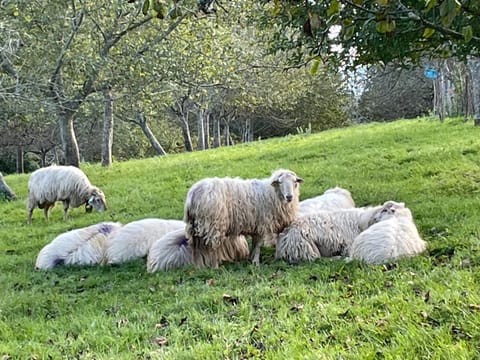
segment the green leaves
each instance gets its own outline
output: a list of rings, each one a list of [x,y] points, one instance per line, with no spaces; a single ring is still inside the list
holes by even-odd
[[[455,0],[445,0],[441,3],[440,8],[440,14],[441,24],[445,26],[449,26],[453,21],[456,16],[457,13],[456,2]]]
[[[472,26],[469,25],[462,28],[462,33],[464,37],[465,42],[468,43],[470,42],[473,36],[473,33]]]
[[[390,33],[394,31],[396,26],[395,20],[393,19],[387,19],[385,20],[384,20],[377,22],[376,27],[377,31],[381,33]]]

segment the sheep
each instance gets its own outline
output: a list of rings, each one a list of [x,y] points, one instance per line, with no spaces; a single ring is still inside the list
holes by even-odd
[[[85,203],[86,212],[90,212],[94,208],[98,211],[102,211],[106,210],[106,202],[104,193],[99,188],[92,185],[83,171],[76,167],[72,166],[59,166],[53,165],[48,167],[39,169],[33,172],[29,178],[28,187],[27,214],[27,223],[31,224],[33,209],[37,206],[44,211],[44,217],[48,222],[48,215],[49,209],[53,207],[57,201],[63,201],[63,219],[67,220],[67,212],[69,207],[75,208]]]
[[[415,225],[411,211],[402,203],[390,201],[386,203],[378,213],[375,219],[376,223],[358,235],[354,240],[349,250],[349,259],[359,259],[369,263],[378,264],[397,259],[404,256],[412,256],[423,252],[426,248],[426,242],[422,240]]]
[[[326,190],[323,194],[315,197],[306,199],[299,202],[298,217],[314,212],[324,210],[332,211],[342,209],[347,209],[355,207],[355,203],[349,191],[345,189],[339,187],[335,187]]]
[[[174,230],[185,228],[185,224],[182,220],[147,218],[125,224],[122,229],[109,239],[106,250],[106,263],[111,264],[120,263],[146,256],[153,242],[167,233]]]
[[[51,242],[42,248],[37,257],[35,265],[36,269],[50,269],[58,265],[74,265],[72,264],[83,265],[102,264],[104,261],[106,242],[108,241],[108,237],[114,234],[121,229],[122,224],[115,222],[104,222],[93,225],[69,231],[58,236]]]
[[[334,211],[320,211],[300,217],[290,224],[279,236],[276,247],[275,256],[278,259],[284,259],[292,263],[303,261],[312,261],[320,257],[344,256],[348,253],[348,249],[356,236],[366,229],[376,221],[375,217],[382,206],[378,205],[379,206],[345,209]]]
[[[180,267],[194,264],[192,254],[192,249],[188,242],[184,229],[180,229],[168,233],[153,243],[148,253],[147,260],[147,272],[165,271]],[[245,237],[239,236],[236,240],[228,243],[227,246],[222,247],[222,253],[214,253],[214,256],[218,256],[218,261],[231,261],[244,259],[248,257],[249,253],[249,247]],[[211,252],[205,252],[197,261],[197,265],[203,265],[211,263],[212,259],[209,258]]]
[[[269,178],[263,179],[217,178],[206,178],[192,185],[187,194],[184,210],[184,220],[186,224],[186,236],[191,247],[194,264],[218,267],[222,249],[230,242],[235,242],[240,235],[252,235],[252,249],[249,255],[254,265],[260,265],[260,248],[265,240],[275,237],[296,218],[297,214],[299,198],[299,183],[304,181],[290,170],[280,169],[272,172]],[[203,263],[202,258],[208,262]]]

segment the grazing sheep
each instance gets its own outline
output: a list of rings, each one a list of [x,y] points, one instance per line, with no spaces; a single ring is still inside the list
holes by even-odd
[[[423,252],[426,248],[426,242],[422,240],[414,223],[411,211],[403,204],[391,201],[386,203],[378,213],[375,219],[376,223],[358,235],[354,240],[349,250],[349,259],[360,259],[368,263],[378,264],[393,260],[403,256],[412,256]]]
[[[298,217],[303,216],[313,212],[322,211],[322,210],[333,211],[343,209],[349,209],[355,207],[355,203],[349,191],[345,189],[339,187],[335,187],[326,190],[323,194],[312,198],[309,198],[299,202]]]
[[[264,241],[275,237],[296,218],[299,198],[299,185],[303,180],[290,170],[279,169],[273,172],[269,179],[209,178],[198,181],[188,191],[185,204],[184,219],[186,226],[186,235],[192,248],[193,261],[197,266],[202,265],[217,267],[221,258],[222,249],[242,235],[252,235],[251,259],[254,264],[259,265],[260,261],[260,248]]]
[[[13,191],[8,185],[5,180],[1,172],[0,173],[0,200],[4,200],[2,199],[9,200],[14,200],[16,199],[16,195]]]
[[[153,242],[171,231],[185,228],[185,223],[180,220],[147,218],[125,224],[122,229],[109,239],[106,251],[106,262],[110,264],[119,263],[146,256]]]
[[[83,171],[76,167],[72,166],[57,166],[55,165],[44,168],[38,169],[31,174],[28,184],[27,217],[27,222],[31,223],[32,214],[35,207],[43,208],[45,219],[48,220],[48,210],[53,207],[57,201],[63,201],[64,220],[67,220],[67,212],[69,207],[75,208],[85,203],[86,212],[90,212],[94,208],[98,211],[102,211],[106,210],[106,203],[104,193],[98,188],[92,185]]]
[[[290,262],[311,261],[321,257],[328,257],[347,254],[349,248],[355,237],[375,222],[375,216],[382,207],[379,205],[374,207],[368,207],[338,210],[336,211],[321,211],[309,214],[299,218],[287,227],[279,236],[277,244],[275,257],[279,259],[284,259]]]
[[[147,260],[147,271],[152,272],[161,271],[165,271],[176,268],[193,264],[192,250],[188,242],[184,229],[180,229],[168,233],[153,243],[148,253]],[[228,243],[228,246],[224,246],[221,253],[214,253],[214,256],[218,257],[218,262],[226,261],[230,262],[247,258],[249,254],[249,248],[245,237],[241,236],[234,241]],[[209,257],[213,253],[207,252],[202,256],[198,256],[197,265],[202,265],[209,264],[213,261]]]
[[[100,264],[104,262],[104,258],[105,248],[108,237],[114,234],[121,228],[122,224],[113,222],[104,222],[94,225],[69,231],[58,236],[50,243],[43,247],[39,253],[36,260],[36,269],[50,269],[57,265],[74,265],[72,264],[83,265]]]

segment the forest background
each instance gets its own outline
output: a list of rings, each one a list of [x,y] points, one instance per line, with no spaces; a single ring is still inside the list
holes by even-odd
[[[3,173],[28,172],[51,163],[79,165],[80,161],[99,162],[108,167],[113,161],[225,146],[293,133],[314,132],[359,122],[380,121],[434,114],[441,120],[448,116],[462,115],[476,125],[480,124],[480,61],[478,57],[480,41],[480,2],[472,0],[399,1],[395,0],[271,1],[225,1],[207,0],[189,1],[132,0],[97,2],[86,0],[54,1],[6,1],[0,3],[0,169]]]

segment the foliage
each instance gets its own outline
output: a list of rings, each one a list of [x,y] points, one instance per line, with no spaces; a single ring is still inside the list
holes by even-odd
[[[362,121],[394,120],[400,116],[403,118],[413,118],[426,115],[432,111],[433,99],[433,81],[424,77],[422,68],[406,69],[391,64],[384,68],[374,67],[367,72],[368,79],[364,90],[361,95],[359,102],[359,110]]]
[[[10,175],[5,178],[19,200],[0,205],[0,281],[3,290],[0,296],[0,352],[4,358],[75,358],[90,359],[173,358],[180,359],[195,358],[336,359],[381,358],[424,359],[479,358],[480,294],[478,290],[479,254],[479,129],[452,118],[441,123],[427,118],[383,124],[374,123],[312,134],[289,136],[231,147],[165,157],[115,163],[109,168],[82,163],[82,168],[93,182],[106,192],[108,212],[85,214],[83,209],[74,209],[69,220],[62,222],[61,206],[54,207],[49,224],[38,213],[30,227],[25,224],[26,175]],[[63,267],[47,272],[33,270],[35,258],[41,248],[61,232],[106,220],[126,222],[146,217],[181,218],[186,191],[192,183],[206,176],[264,177],[278,167],[291,168],[305,179],[301,190],[302,198],[314,196],[335,185],[350,189],[358,206],[380,203],[388,199],[403,201],[411,208],[420,233],[428,243],[428,252],[412,259],[405,259],[383,266],[329,259],[293,266],[274,260],[272,249],[264,248],[261,268],[257,268],[246,262],[222,265],[219,269],[181,269],[165,273],[147,274],[144,259],[116,266]]]
[[[358,65],[386,63],[399,59],[405,63],[417,62],[426,56],[437,57],[457,56],[461,58],[478,54],[480,46],[480,23],[478,19],[480,15],[480,6],[477,0],[437,0],[419,1],[379,0],[286,1],[276,0],[259,2],[263,14],[259,20],[271,31],[269,35],[274,50],[288,50],[291,60],[296,64],[307,62],[317,57],[335,64],[354,68]]]

